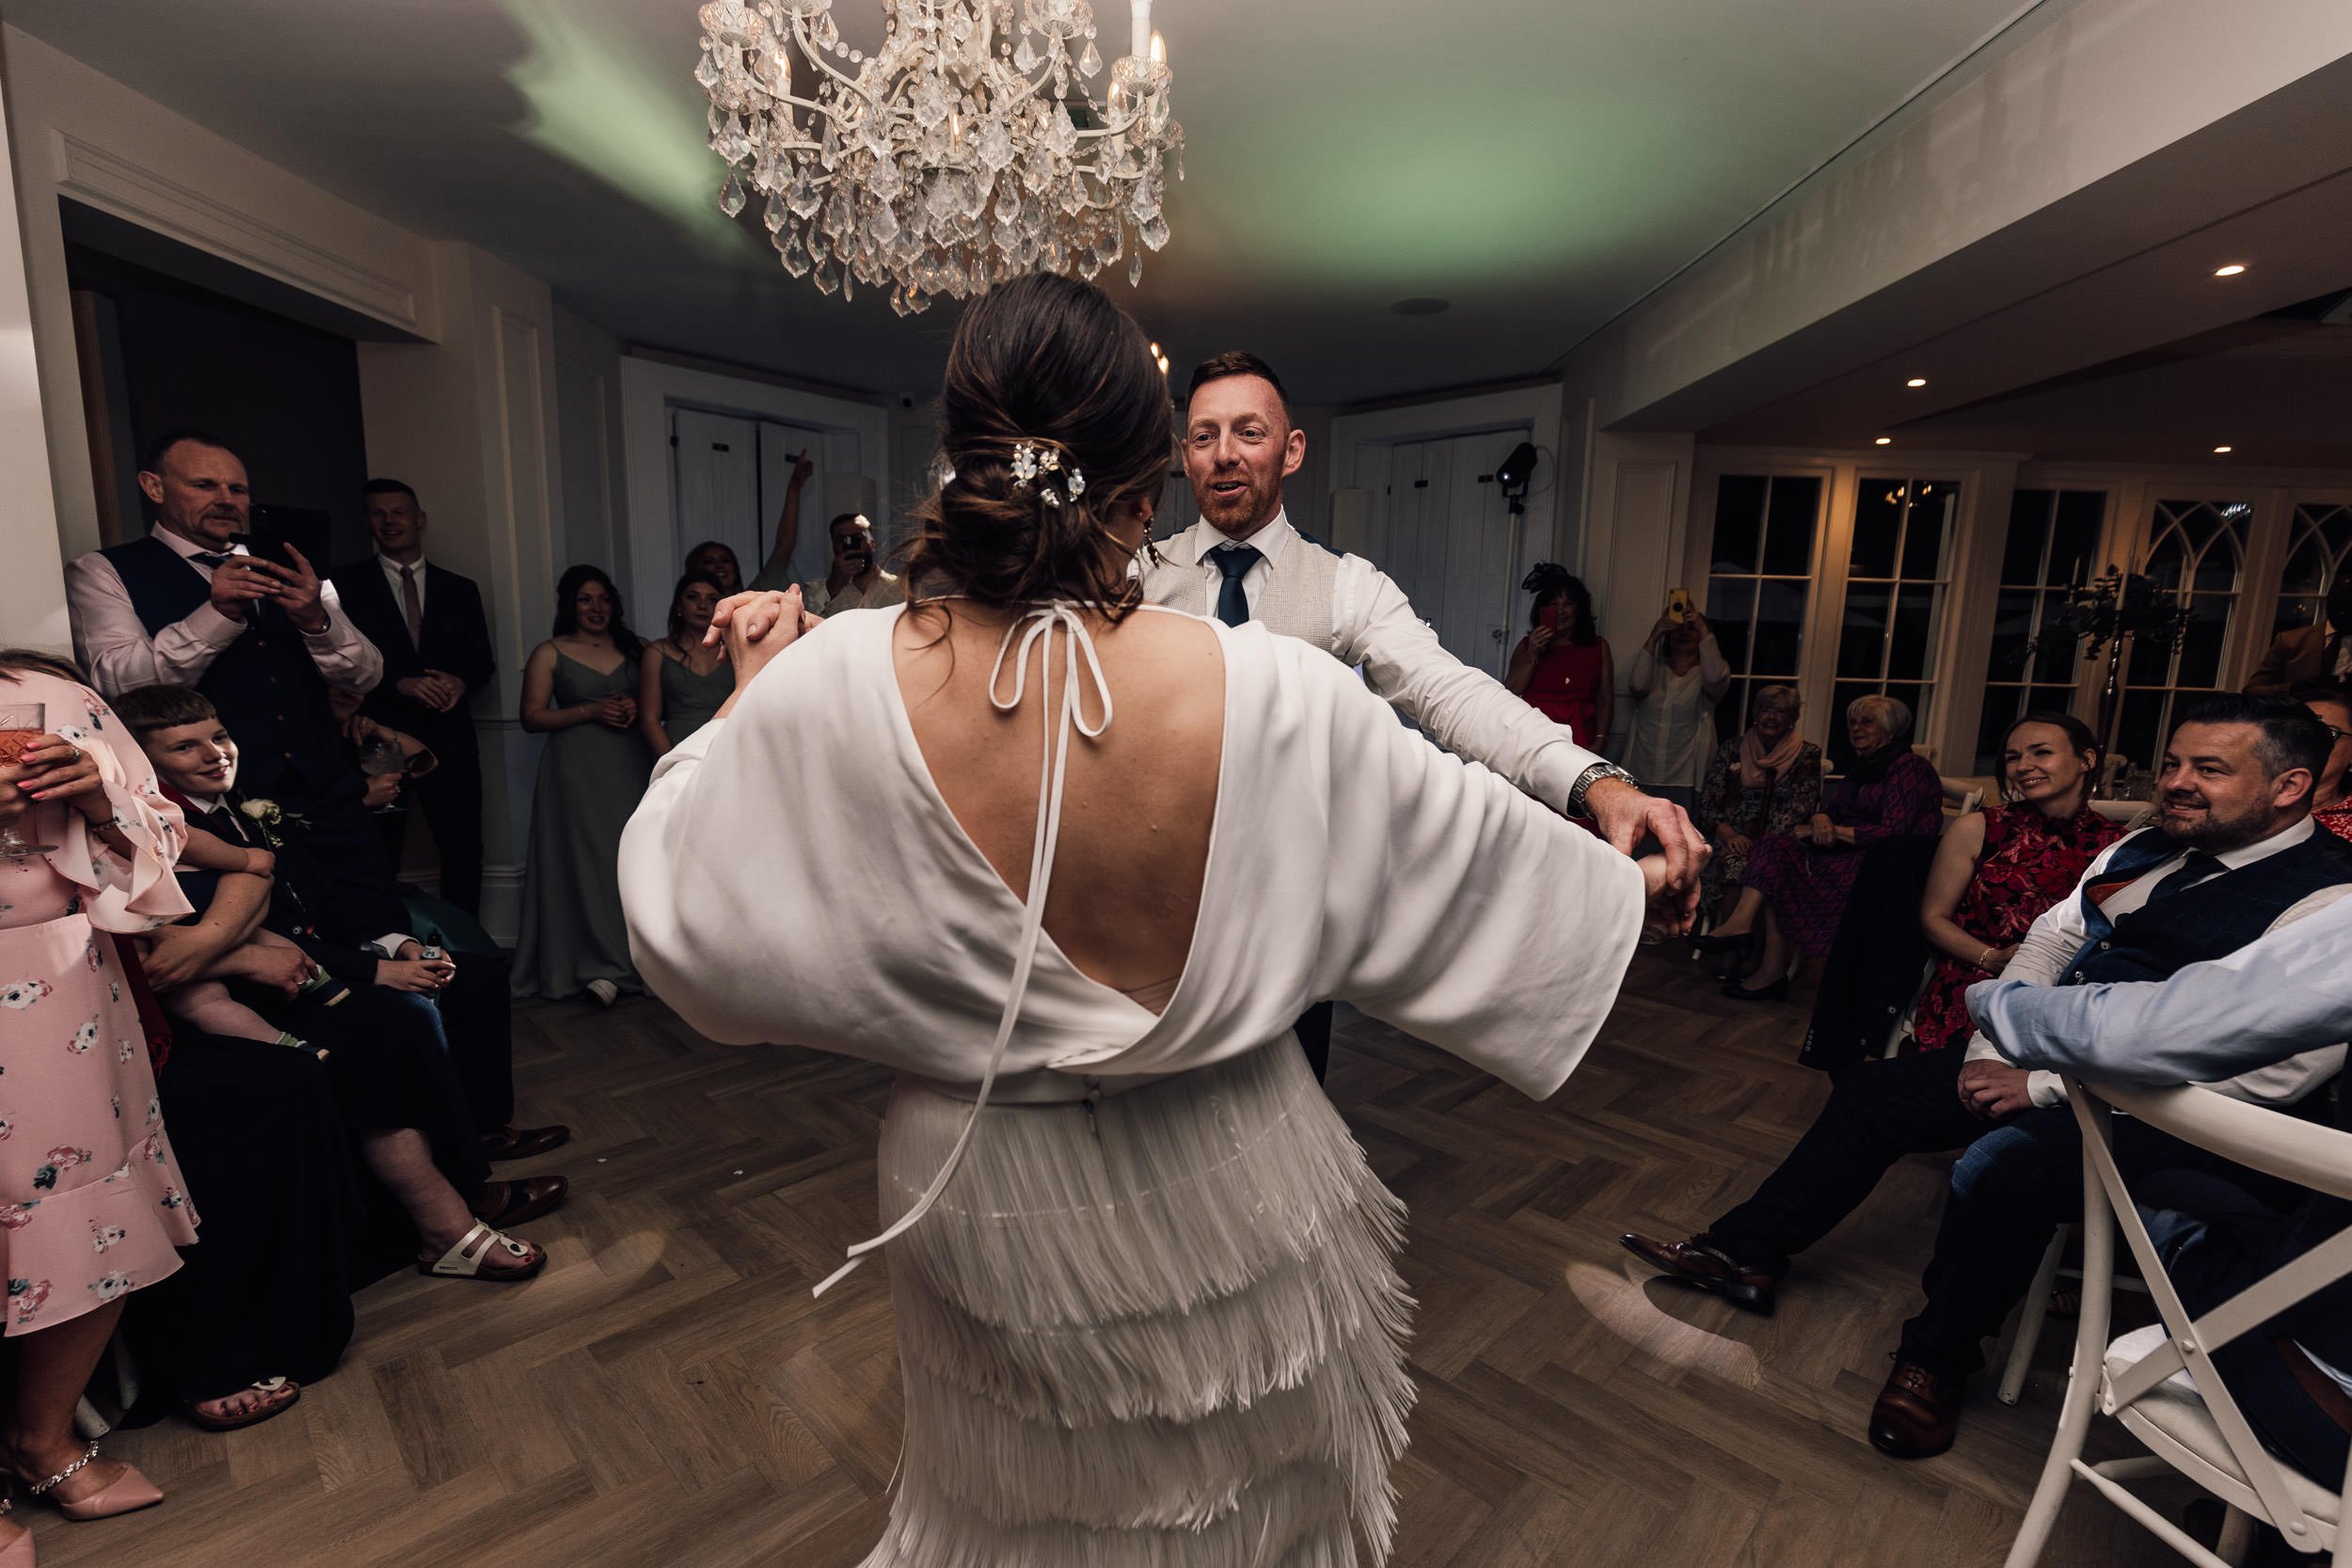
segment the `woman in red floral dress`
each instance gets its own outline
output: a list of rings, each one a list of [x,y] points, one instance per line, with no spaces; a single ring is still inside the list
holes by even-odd
[[[2322,829],[2352,842],[2352,792],[2346,789],[2352,779],[2352,694],[2335,687],[2299,687],[2291,695],[2304,704],[2329,729],[2334,743],[2323,775],[2314,785],[2312,816]]]
[[[2088,798],[2101,750],[2083,722],[2063,714],[2033,713],[2013,723],[2004,740],[2003,780],[2010,801],[1959,817],[1946,830],[1929,877],[1920,912],[1927,935],[1942,956],[1914,1010],[1914,1032],[1921,1052],[1965,1044],[1973,1028],[1963,1001],[1966,986],[1999,973],[2036,917],[2072,893],[2092,859],[2122,834],[2121,827],[2094,811]]]

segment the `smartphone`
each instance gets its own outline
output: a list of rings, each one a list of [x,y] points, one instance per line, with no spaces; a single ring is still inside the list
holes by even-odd
[[[1556,603],[1543,606],[1538,612],[1537,625],[1544,628],[1556,628],[1563,607]]]
[[[328,561],[331,516],[323,510],[294,506],[257,505],[251,511],[246,546],[254,557],[291,568],[294,563],[287,547],[290,543],[300,549],[317,570],[324,570],[320,563]]]
[[[1678,624],[1687,621],[1691,612],[1691,597],[1687,590],[1680,588],[1670,589],[1666,610],[1666,619]]]

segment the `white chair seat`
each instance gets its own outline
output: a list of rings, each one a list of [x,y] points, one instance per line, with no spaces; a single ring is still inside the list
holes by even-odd
[[[2214,1471],[2251,1490],[2186,1370],[2178,1370],[2119,1415],[2122,1424],[2153,1447],[2166,1438]],[[2106,1415],[2118,1416],[2111,1395],[2112,1380],[2164,1343],[2167,1332],[2160,1323],[2138,1328],[2118,1338],[2109,1345],[2104,1360],[2100,1407]],[[2279,1468],[2296,1504],[2312,1517],[2332,1525],[2338,1521],[2340,1495],[2318,1485],[2281,1459]]]

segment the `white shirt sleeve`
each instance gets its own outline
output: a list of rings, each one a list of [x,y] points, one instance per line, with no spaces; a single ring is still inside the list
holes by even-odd
[[[1352,555],[1341,561],[1334,615],[1335,654],[1343,663],[1361,666],[1371,689],[1448,750],[1484,765],[1555,810],[1565,810],[1570,789],[1586,768],[1602,759],[1493,677],[1458,661],[1416,613],[1399,586],[1369,562]]]
[[[1719,700],[1728,689],[1732,678],[1732,673],[1713,633],[1709,632],[1703,638],[1700,646],[1701,689],[1710,702]]]
[[[207,600],[181,621],[163,627],[151,640],[113,563],[99,552],[89,552],[70,562],[65,571],[71,629],[77,657],[102,694],[113,699],[128,689],[150,684],[196,685],[215,658],[244,632],[244,624],[223,615]]]
[[[330,685],[362,694],[373,689],[383,678],[382,652],[342,613],[332,582],[322,582],[321,606],[328,623],[318,634],[302,633],[305,645],[319,672]]]

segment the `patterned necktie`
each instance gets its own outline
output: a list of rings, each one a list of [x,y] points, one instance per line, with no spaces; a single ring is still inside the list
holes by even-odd
[[[2201,850],[2190,850],[2181,866],[2160,880],[2151,892],[2147,903],[2151,905],[2213,874],[2226,869],[2217,856]]]
[[[413,647],[421,647],[421,602],[416,584],[414,567],[403,564],[400,569],[403,605],[408,634]]]
[[[1244,579],[1254,565],[1264,558],[1253,546],[1219,546],[1209,554],[1223,577],[1216,608],[1217,618],[1228,626],[1236,627],[1246,625],[1249,618],[1249,609],[1244,588]]]

